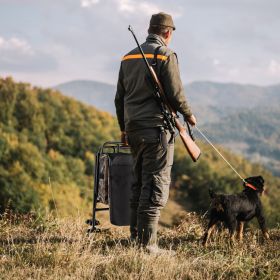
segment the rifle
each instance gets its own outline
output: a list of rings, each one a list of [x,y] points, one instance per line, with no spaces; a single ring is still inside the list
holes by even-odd
[[[140,45],[133,31],[131,26],[129,25],[128,29],[132,34],[135,40],[150,75],[151,76],[153,85],[155,89],[155,96],[157,101],[159,105],[164,118],[164,122],[173,137],[175,133],[175,126],[179,132],[182,141],[187,151],[194,162],[196,162],[201,154],[201,152],[199,148],[194,141],[194,138],[192,134],[191,129],[188,122],[186,122],[189,134],[187,133],[187,129],[181,123],[177,115],[168,102],[162,86],[152,66],[150,66]]]

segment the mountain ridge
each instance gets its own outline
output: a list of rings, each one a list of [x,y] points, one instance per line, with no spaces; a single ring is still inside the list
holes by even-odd
[[[186,97],[197,116],[199,117],[202,123],[209,121],[207,114],[213,115],[213,119],[216,120],[218,116],[225,114],[228,109],[232,108],[236,109],[244,107],[246,108],[250,108],[261,105],[270,105],[271,102],[280,102],[280,97],[276,95],[280,90],[280,84],[278,84],[267,86],[261,86],[249,84],[227,83],[220,83],[208,81],[197,81],[185,86]],[[81,101],[91,105],[115,115],[114,100],[116,89],[116,85],[109,84],[92,80],[73,80],[53,87],[64,94],[75,98]],[[232,98],[236,102],[232,102]],[[230,93],[231,98],[228,97]],[[200,113],[206,111],[205,113]]]
[[[266,131],[269,126],[271,131],[270,121],[278,117],[278,111],[277,104],[280,104],[280,84],[261,86],[250,84],[226,83],[221,83],[209,81],[197,81],[191,83],[185,87],[186,96],[197,119],[199,125],[215,139],[215,142],[225,146],[233,151],[243,155],[255,163],[259,161],[263,164],[275,174],[279,176],[280,157],[278,155],[278,148],[277,139],[280,138],[280,131],[276,130],[278,123],[275,126],[275,132],[272,137],[267,140],[266,135],[256,128],[258,122],[262,127],[262,131]],[[116,86],[111,85],[104,83],[87,80],[78,80],[60,84],[55,88],[59,90],[64,94],[70,96],[88,104],[93,105],[97,108],[115,115],[114,98]],[[257,136],[252,132],[258,132]]]

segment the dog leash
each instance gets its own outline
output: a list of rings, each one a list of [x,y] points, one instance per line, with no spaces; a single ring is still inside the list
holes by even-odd
[[[229,162],[221,153],[212,143],[202,131],[196,126],[195,127],[197,130],[202,136],[212,147],[220,156],[229,166],[239,177],[245,184],[249,185],[251,184],[248,184],[245,180],[237,171]],[[250,185],[249,187],[251,187]]]

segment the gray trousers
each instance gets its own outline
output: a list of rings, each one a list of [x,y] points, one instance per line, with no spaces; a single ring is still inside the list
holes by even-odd
[[[161,128],[148,128],[127,133],[128,137],[128,141],[131,147],[131,150],[134,161],[134,170],[136,178],[136,182],[132,187],[131,210],[131,222],[130,226],[132,235],[137,233],[137,225],[139,231],[139,222],[143,225],[157,224],[160,216],[160,211],[165,205],[169,196],[169,190],[171,179],[171,169],[173,164],[174,148],[174,139],[171,139],[170,132]]]

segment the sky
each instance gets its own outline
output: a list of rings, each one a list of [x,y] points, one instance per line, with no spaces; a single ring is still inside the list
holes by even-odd
[[[176,28],[171,43],[169,47],[177,53],[182,80],[185,84],[195,81],[232,82],[245,84],[268,85],[280,83],[280,0],[165,0],[157,1],[125,0],[0,0],[0,77],[12,76],[17,81],[29,82],[38,86],[53,86],[65,82],[79,79],[100,81],[116,85],[121,58],[132,49],[136,47],[135,42],[127,27],[131,24],[140,42],[145,42],[150,18],[152,14],[163,11],[172,15]]]

